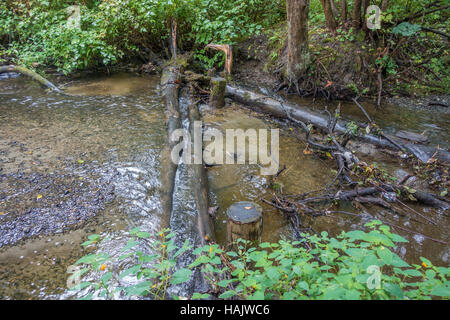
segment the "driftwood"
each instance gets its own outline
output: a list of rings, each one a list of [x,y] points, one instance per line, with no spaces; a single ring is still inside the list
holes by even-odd
[[[174,130],[181,128],[181,121],[179,109],[179,102],[178,98],[179,94],[179,79],[180,75],[178,69],[172,66],[164,68],[161,80],[162,95],[166,106],[166,122],[168,137],[167,143],[162,151],[161,158],[161,170],[160,177],[162,187],[161,192],[161,199],[163,211],[162,227],[167,229],[170,225],[170,221],[173,205],[173,194],[175,182],[175,177],[178,165],[171,160],[171,152],[178,142],[179,141],[171,141],[171,137]]]
[[[200,237],[203,245],[208,241],[215,241],[213,220],[211,218],[211,211],[209,206],[208,185],[208,181],[205,168],[202,164],[191,164],[190,167],[192,174],[192,185],[194,189],[194,194],[197,210],[197,223]],[[194,137],[194,121],[200,121],[200,116],[197,103],[193,103],[191,102],[189,106],[189,116],[191,136]]]
[[[284,103],[270,97],[244,89],[228,85],[226,86],[226,96],[261,113],[266,113],[279,118],[286,118],[306,124],[312,124],[317,128],[328,133],[328,129],[329,121],[328,117],[308,109],[296,105]],[[401,141],[397,142],[395,137],[387,136],[377,136],[370,134],[362,134],[354,138],[381,148],[397,150],[400,148],[405,149],[421,161],[426,162],[434,156],[437,159],[444,162],[450,162],[450,153],[446,150],[437,147],[435,148],[418,144],[407,143],[402,146]],[[337,134],[345,134],[347,130],[347,122],[343,121],[337,121],[333,131]]]
[[[450,203],[440,200],[437,196],[420,190],[414,190],[414,193],[410,193],[411,189],[408,189],[403,186],[399,185],[390,185],[386,184],[380,187],[370,187],[352,190],[350,191],[340,191],[335,194],[328,194],[320,196],[313,198],[305,199],[298,202],[302,203],[306,203],[322,201],[337,200],[346,201],[350,201],[357,198],[371,196],[385,192],[396,192],[396,190],[400,190],[406,194],[410,194],[415,197],[418,201],[422,203],[430,206],[435,207],[446,209],[450,208]]]
[[[14,72],[22,74],[32,78],[33,79],[37,81],[51,90],[61,94],[64,94],[61,90],[52,83],[35,72],[26,68],[21,66],[9,65],[7,66],[0,66],[0,73]]]

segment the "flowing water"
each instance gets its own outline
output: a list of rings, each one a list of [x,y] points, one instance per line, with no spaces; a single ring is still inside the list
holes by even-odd
[[[115,256],[130,237],[128,231],[135,226],[156,235],[162,215],[159,187],[160,152],[166,140],[164,107],[159,92],[158,77],[145,78],[124,74],[109,77],[73,81],[65,90],[74,95],[70,97],[48,94],[37,85],[24,77],[0,78],[0,299],[64,299],[73,297],[67,289],[68,268],[88,251],[79,246],[92,233],[108,235],[112,240],[102,246],[101,250]],[[333,163],[303,152],[306,144],[297,138],[297,131],[234,105],[221,110],[203,113],[204,126],[219,129],[260,129],[280,128],[280,166],[286,166],[286,172],[275,182],[284,193],[295,194],[321,189],[334,178]],[[260,174],[260,167],[253,165],[224,165],[208,168],[208,175],[211,206],[219,206],[215,226],[217,241],[225,244],[225,211],[232,203],[245,200],[261,203],[261,198],[269,199],[275,191],[271,186],[272,178]],[[325,217],[303,222],[310,228],[335,234],[343,230],[362,228],[364,223],[375,217],[445,241],[449,240],[448,217],[434,210],[413,206],[419,211],[438,222],[438,227],[417,222],[414,216],[400,217],[376,208],[370,209],[359,218],[345,216]],[[198,242],[195,226],[196,209],[191,187],[194,182],[188,166],[181,163],[177,172],[171,226],[176,233],[178,244],[188,238],[192,244]],[[425,255],[438,265],[448,265],[450,248],[420,236],[397,231],[411,241],[397,248],[397,253],[410,262],[417,263],[420,256]],[[263,204],[264,214],[263,241],[276,241],[281,238],[292,238],[294,233],[290,225],[276,209]],[[414,123],[428,122],[440,127],[445,134],[440,137],[440,143],[448,142],[448,126],[439,119],[422,118],[430,116],[413,113]],[[391,172],[403,167],[397,161],[377,155],[377,162]],[[185,287],[174,290],[178,294],[184,294],[190,289]],[[351,206],[343,204],[341,210],[356,212]],[[179,265],[185,266],[193,257],[187,256]],[[182,100],[181,107],[184,113],[188,103]],[[127,262],[113,268],[125,268]]]

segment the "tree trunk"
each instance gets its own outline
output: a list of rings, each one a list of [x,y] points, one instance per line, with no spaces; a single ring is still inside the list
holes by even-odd
[[[308,43],[308,28],[309,0],[286,0],[287,10],[288,38],[288,60],[286,74],[287,79],[291,83],[298,83],[298,81],[305,72],[308,67],[310,61],[310,57]]]
[[[347,0],[341,0],[341,18],[343,23],[345,23],[347,21],[348,9]]]
[[[335,18],[337,21],[337,19],[339,15],[339,11],[336,5],[335,0],[330,0],[331,8]]]
[[[332,10],[331,2],[329,2],[333,0],[321,0],[321,2],[324,12],[326,20],[327,26],[329,30],[334,32],[335,31],[337,27],[336,24],[336,20]]]
[[[362,0],[354,0],[353,15],[353,19],[352,17],[353,22],[353,26],[355,30],[356,31],[360,29],[361,27],[361,14]]]
[[[362,5],[362,16],[363,26],[363,30],[366,31],[368,30],[366,14],[367,14],[367,10],[369,6],[370,0],[363,0]]]

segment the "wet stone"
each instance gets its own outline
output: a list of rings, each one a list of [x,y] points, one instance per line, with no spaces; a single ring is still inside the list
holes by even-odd
[[[428,142],[428,137],[427,137],[423,135],[406,131],[398,131],[395,135],[396,137],[414,142],[420,143],[424,143]]]

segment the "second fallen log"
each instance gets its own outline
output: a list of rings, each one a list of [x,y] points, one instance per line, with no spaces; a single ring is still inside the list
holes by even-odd
[[[211,92],[210,96],[209,103],[212,108],[223,108],[225,105],[225,97],[226,83],[226,79],[219,77],[213,77],[215,78],[211,78]]]
[[[261,241],[263,223],[262,208],[257,204],[250,202],[238,202],[229,207],[227,211],[227,241],[229,245],[240,239],[257,242]]]

